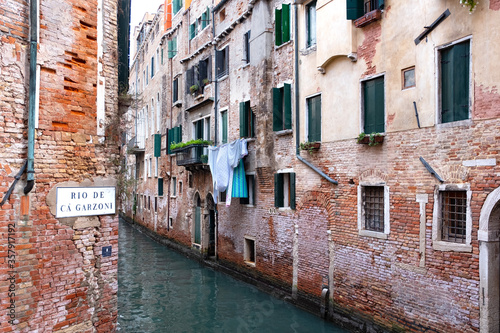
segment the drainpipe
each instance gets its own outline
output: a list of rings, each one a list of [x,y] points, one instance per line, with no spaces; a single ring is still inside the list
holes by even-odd
[[[299,148],[300,142],[300,114],[299,107],[300,103],[299,94],[299,61],[298,28],[298,5],[299,4],[295,3],[294,18],[295,22],[294,27],[294,33],[295,37],[294,41],[295,71],[295,106],[296,114],[295,118],[296,122],[296,155],[297,159],[305,164],[309,167],[314,171],[334,185],[338,185],[338,181],[332,179],[322,171],[311,163],[300,156],[300,152]]]
[[[27,183],[24,189],[24,194],[26,195],[33,189],[35,181],[34,172],[34,157],[35,135],[36,98],[37,76],[37,72],[36,68],[37,64],[37,51],[38,29],[38,5],[37,0],[31,0],[30,3],[30,68],[29,91],[29,103],[28,126],[28,148],[27,171]]]
[[[170,162],[170,169],[168,181],[167,202],[167,231],[170,231],[170,201],[171,182],[173,169],[172,165],[173,157],[170,155],[168,155],[169,147],[166,147],[166,151]],[[172,57],[169,58],[170,76],[170,93],[171,97],[170,101],[173,101],[173,66]],[[168,103],[170,110],[170,129],[173,125],[173,121],[172,117],[173,113],[173,108],[172,103]],[[167,131],[167,145],[168,143],[168,129]],[[178,87],[178,95],[179,93],[179,85]]]
[[[218,144],[218,81],[216,75],[214,81],[213,79],[214,85],[214,126],[215,130],[214,141],[214,145],[217,146]],[[215,222],[215,231],[214,229],[215,237],[215,258],[217,261],[218,255],[218,246],[217,248],[218,240],[218,215],[217,204],[214,204]],[[217,49],[215,39],[215,11],[213,7],[212,12],[212,31],[213,35],[214,55],[214,69],[217,65]]]

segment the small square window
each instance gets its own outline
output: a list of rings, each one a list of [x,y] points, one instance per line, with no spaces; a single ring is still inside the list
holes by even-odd
[[[415,67],[410,67],[412,68],[409,68],[402,70],[402,79],[403,83],[402,88],[403,90],[406,89],[417,86],[416,85],[415,76]]]
[[[246,175],[246,180],[248,191],[248,197],[246,198],[240,198],[240,204],[249,205],[255,205],[255,179],[254,175]]]
[[[466,222],[467,204],[466,191],[441,191],[441,240],[450,242],[465,243],[466,239]]]
[[[220,192],[219,195],[219,202],[226,202],[226,191],[222,192]]]
[[[376,183],[374,184],[361,184],[358,188],[358,224],[359,234],[363,236],[368,236],[383,239],[387,239],[390,230],[389,205],[389,188],[381,183]]]
[[[173,219],[171,216],[169,219],[169,228],[173,228]]]
[[[246,263],[255,265],[255,241],[256,240],[245,237],[245,238],[244,259]]]

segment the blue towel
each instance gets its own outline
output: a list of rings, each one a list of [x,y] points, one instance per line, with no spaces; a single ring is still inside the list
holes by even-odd
[[[246,179],[246,175],[245,173],[243,160],[241,159],[237,167],[234,169],[233,176],[232,190],[232,194],[231,194],[233,198],[248,198],[248,189]]]

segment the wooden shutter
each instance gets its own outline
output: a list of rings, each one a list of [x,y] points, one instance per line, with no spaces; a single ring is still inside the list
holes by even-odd
[[[173,129],[168,129],[167,134],[167,154],[171,154],[171,150],[170,147],[174,140],[174,129],[172,128]]]
[[[229,72],[229,45],[225,47],[224,52],[224,69],[226,76]]]
[[[469,75],[470,47],[469,40],[441,51],[441,120],[443,123],[469,119]]]
[[[208,78],[207,69],[208,71],[208,59],[204,59],[206,60],[201,60],[199,63],[199,81],[198,85],[201,86],[203,86],[204,85],[203,80]]]
[[[290,39],[290,5],[288,4],[284,4],[282,5],[281,16],[281,32],[282,36],[281,41],[283,43],[288,42]]]
[[[375,79],[364,82],[364,132],[368,134],[371,133],[379,133],[385,131],[385,123],[384,100],[384,77],[380,77]]]
[[[240,102],[239,106],[240,110],[240,137],[248,137],[249,133],[248,132],[248,116],[247,112],[246,103],[244,102]]]
[[[178,78],[176,78],[173,82],[173,102],[176,102],[178,99]]]
[[[227,111],[225,111],[221,113],[222,123],[222,143],[227,143],[228,127]]]
[[[321,141],[321,96],[317,96],[312,98],[308,99],[308,141],[313,142]]]
[[[160,157],[161,155],[161,134],[154,134],[154,157]]]
[[[247,101],[246,104],[247,113],[249,117],[249,136],[251,137],[255,137],[255,116],[250,106],[250,101]]]
[[[291,85],[289,84],[284,84],[283,92],[284,108],[284,128],[287,129],[291,129],[292,127],[292,110],[291,105],[292,101],[291,90]]]
[[[182,126],[180,125],[176,127],[176,135],[175,139],[177,143],[182,142]]]
[[[192,67],[186,71],[186,94],[189,94],[190,92],[190,88],[194,83],[194,67]]]
[[[282,44],[282,13],[281,9],[275,9],[275,45],[278,46]]]
[[[194,38],[195,36],[195,23],[194,23],[190,25],[189,28],[189,38],[190,40]]]
[[[215,54],[216,60],[216,66],[215,71],[216,73],[216,77],[219,78],[221,74],[224,70],[224,50],[216,50],[216,56]]]
[[[296,177],[295,173],[291,173],[289,174],[290,184],[290,208],[292,209],[296,209]]]
[[[283,174],[277,173],[274,176],[274,185],[275,203],[275,207],[283,207],[284,203],[283,188]]]
[[[273,102],[273,131],[279,131],[283,130],[283,114],[282,110],[283,100],[282,93],[280,88],[272,88]]]
[[[364,0],[346,0],[347,14],[347,20],[354,20],[364,15]]]
[[[194,229],[195,227],[194,243],[199,244],[201,244],[201,207],[197,206],[196,208],[195,206],[195,224]]]
[[[158,196],[163,196],[163,178],[158,178]]]

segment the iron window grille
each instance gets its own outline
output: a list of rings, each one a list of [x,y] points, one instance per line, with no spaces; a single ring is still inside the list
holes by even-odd
[[[384,232],[384,186],[365,186],[363,191],[364,219],[365,226],[365,230],[368,230],[378,232]]]
[[[450,242],[461,243],[465,243],[466,239],[466,224],[467,202],[466,191],[443,191],[441,194],[441,240]]]

